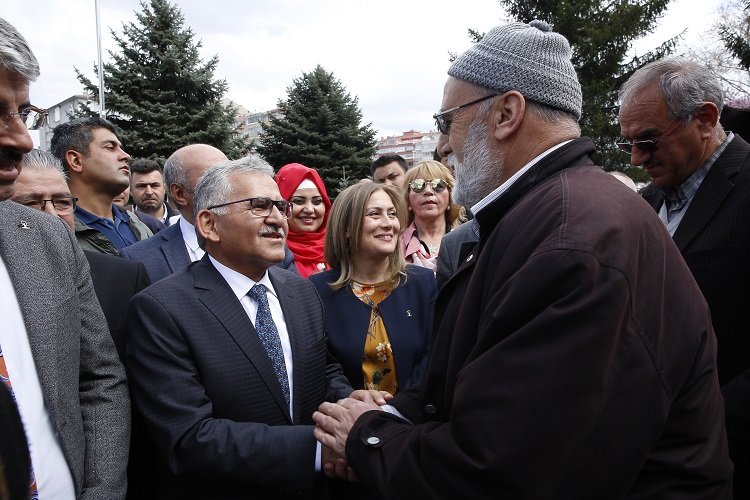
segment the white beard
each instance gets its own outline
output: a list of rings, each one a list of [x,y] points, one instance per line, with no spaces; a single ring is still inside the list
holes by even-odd
[[[488,133],[487,127],[482,116],[477,116],[469,127],[461,150],[464,160],[460,163],[456,158],[454,151],[449,156],[449,162],[455,167],[456,185],[452,191],[452,195],[456,203],[470,208],[499,186],[504,164],[504,158],[500,152],[493,154],[487,141]]]

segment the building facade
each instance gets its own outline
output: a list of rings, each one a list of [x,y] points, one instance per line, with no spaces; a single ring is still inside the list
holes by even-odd
[[[402,156],[407,162],[411,166],[423,160],[433,159],[433,153],[436,149],[440,133],[436,131],[422,132],[411,130],[405,132],[401,135],[395,136],[384,137],[379,140],[376,147],[376,158],[385,154],[396,154]]]

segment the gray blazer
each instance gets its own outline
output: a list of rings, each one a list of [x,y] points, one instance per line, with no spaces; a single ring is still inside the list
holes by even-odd
[[[123,366],[119,360],[103,314],[95,295],[87,262],[72,233],[60,219],[9,201],[0,203],[0,254],[15,288],[47,409],[73,477],[77,497],[82,499],[125,498],[130,424],[130,405]]]

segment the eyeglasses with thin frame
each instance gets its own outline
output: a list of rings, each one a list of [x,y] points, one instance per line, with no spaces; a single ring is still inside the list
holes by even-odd
[[[449,135],[451,123],[452,120],[446,119],[446,115],[453,113],[459,110],[479,103],[485,100],[495,97],[501,94],[491,94],[486,96],[485,96],[469,102],[440,112],[433,115],[438,131],[445,135]]]
[[[32,200],[22,202],[23,205],[34,209],[44,211],[48,202],[52,204],[56,212],[64,215],[72,212],[75,208],[78,198],[70,196],[71,197],[59,197],[50,199]]]
[[[225,203],[210,206],[206,209],[210,210],[231,205],[245,203],[246,205],[242,207],[243,210],[251,212],[254,216],[261,217],[268,217],[275,206],[285,219],[289,219],[292,214],[292,204],[285,200],[272,200],[267,197],[253,197],[251,198],[243,199]]]
[[[615,143],[619,149],[628,154],[632,154],[633,147],[636,147],[643,152],[650,153],[654,152],[657,150],[660,143],[662,141],[674,132],[684,122],[680,121],[677,121],[659,136],[653,139],[646,139],[629,141],[625,140],[615,142]]]
[[[431,186],[433,192],[437,194],[442,192],[446,190],[448,186],[445,181],[441,179],[437,179],[427,180],[419,178],[409,183],[409,187],[411,191],[415,193],[419,193],[423,192],[427,185]]]
[[[32,116],[32,121],[29,130],[36,130],[42,127],[46,122],[48,114],[47,110],[30,105],[18,112],[12,112],[0,115],[0,128],[8,128],[11,124],[14,118],[18,117],[25,125],[27,122],[29,117]]]

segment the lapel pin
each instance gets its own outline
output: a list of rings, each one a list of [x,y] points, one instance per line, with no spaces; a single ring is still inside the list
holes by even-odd
[[[20,229],[29,229],[31,228],[29,224],[24,220],[20,220],[18,223],[17,227]]]
[[[466,262],[467,262],[471,261],[473,258],[473,254],[471,254],[467,257]]]
[[[410,310],[407,310],[406,313],[408,317],[412,317],[412,314]]]

